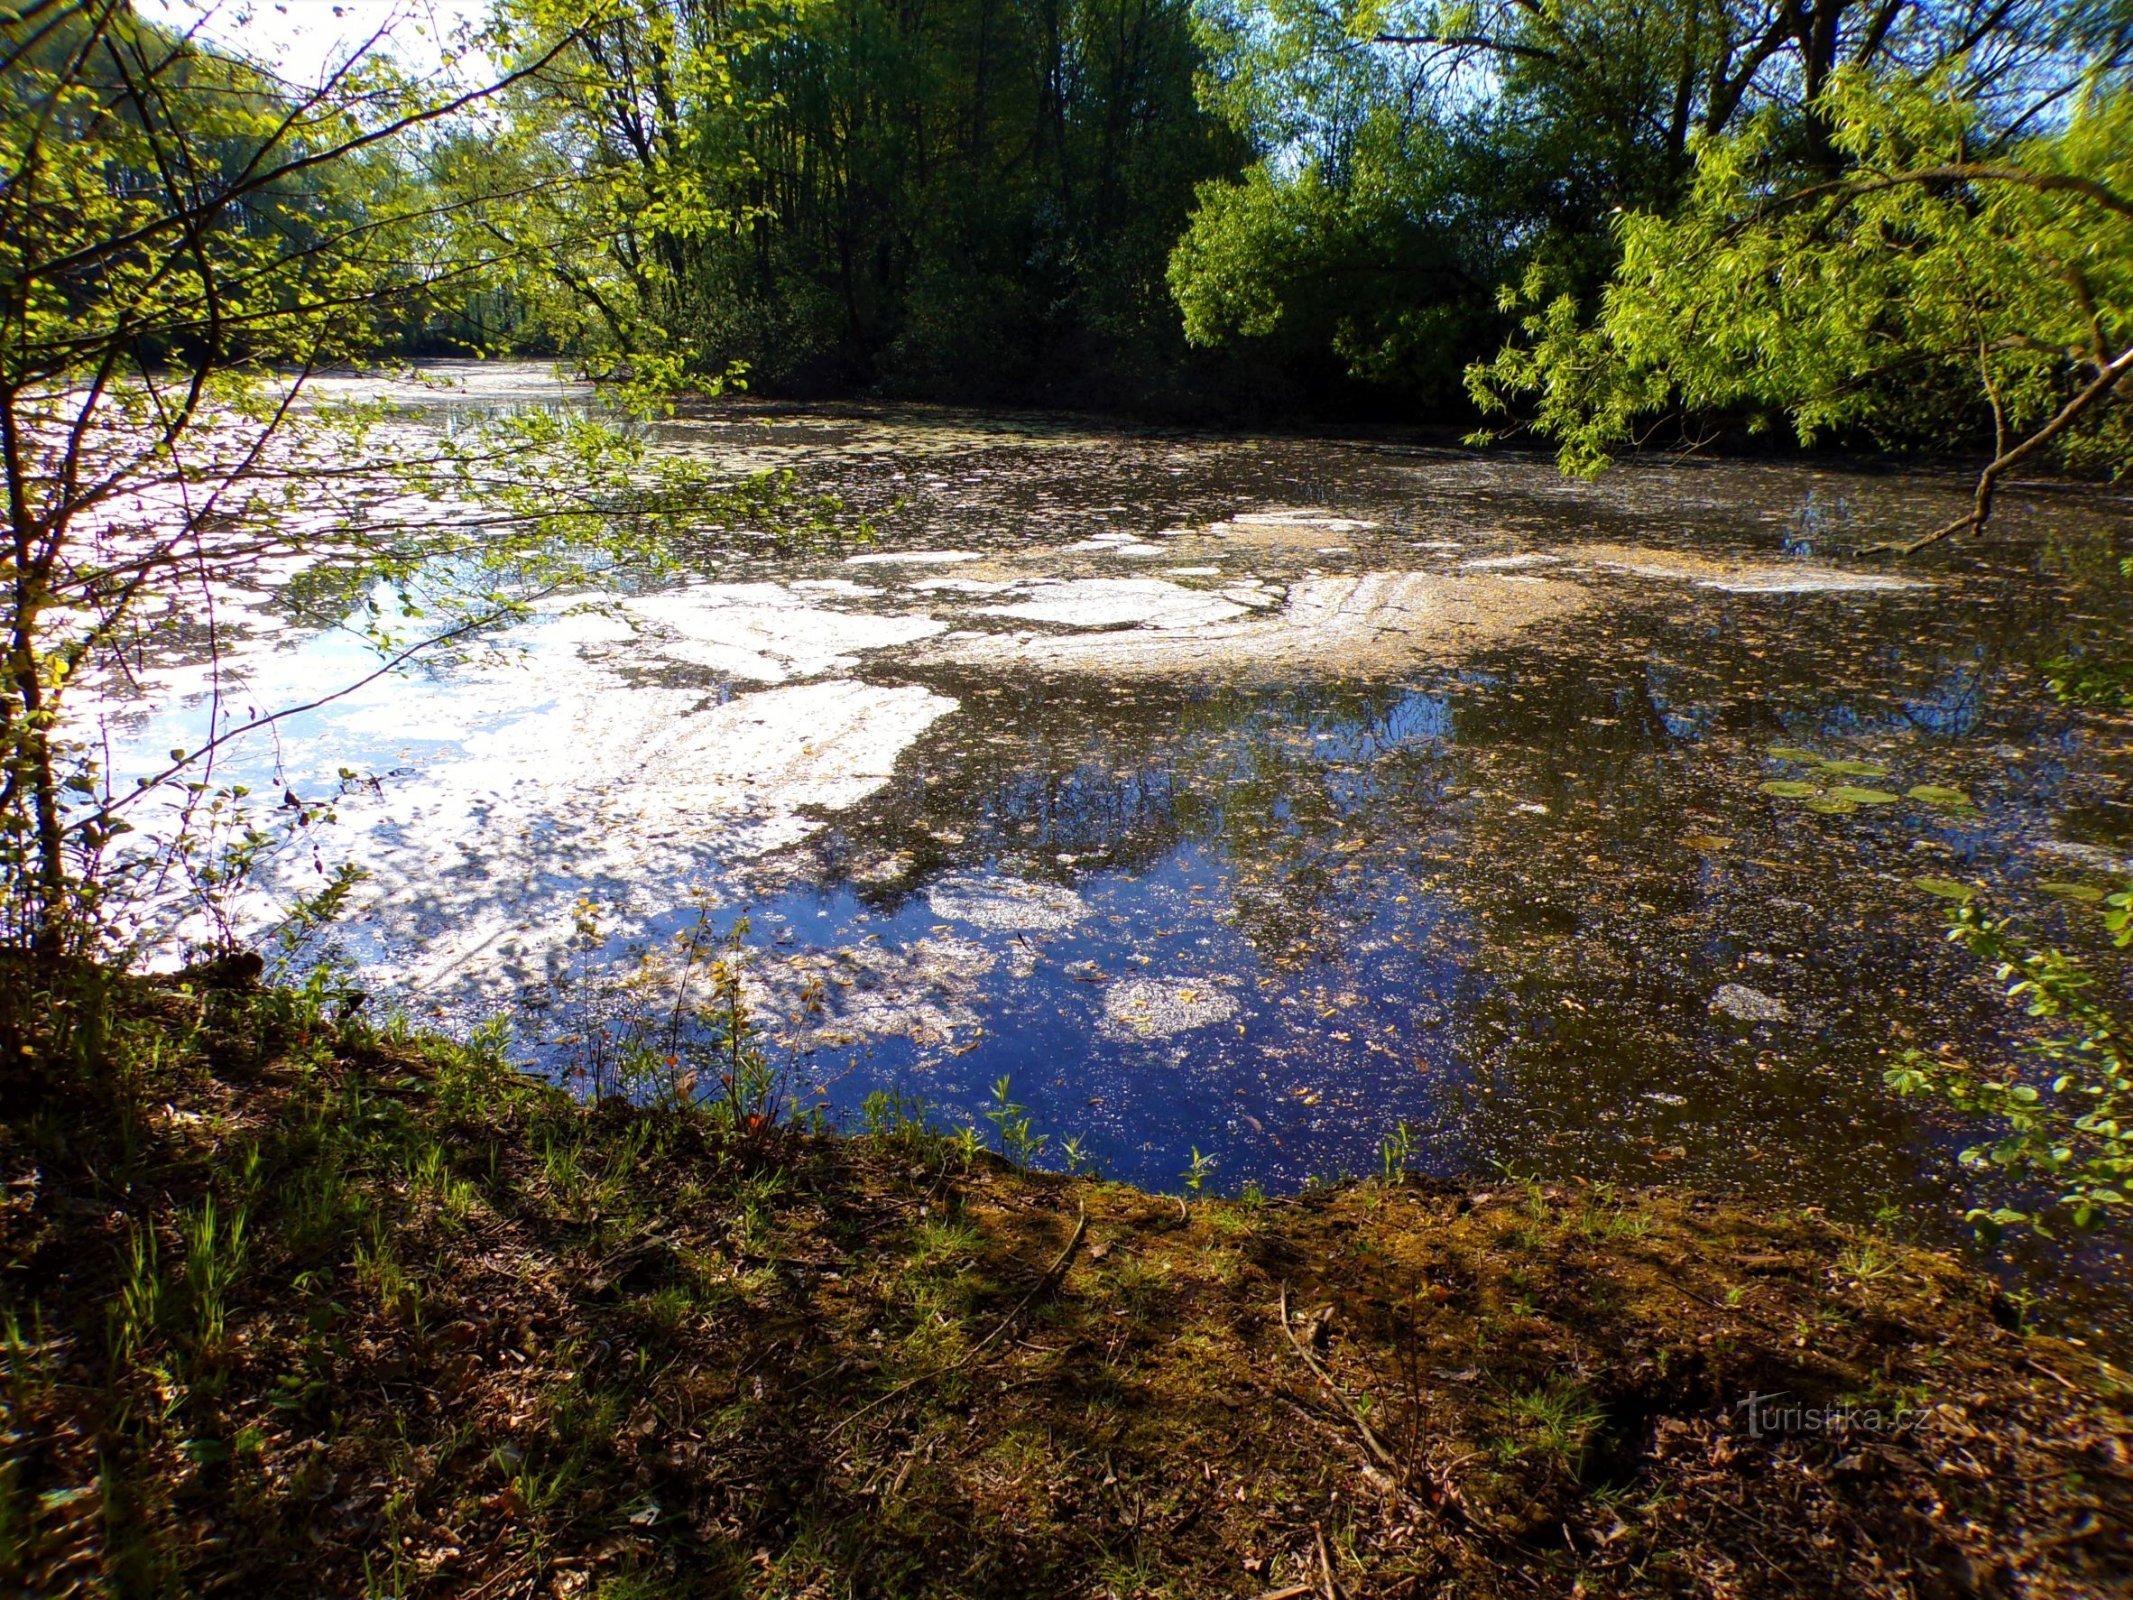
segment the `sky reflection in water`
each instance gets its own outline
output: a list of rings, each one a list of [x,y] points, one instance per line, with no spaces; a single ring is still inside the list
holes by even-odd
[[[1504,1166],[1628,1182],[1667,1178],[1865,1217],[1892,1204],[1926,1224],[1948,1215],[1962,1131],[1885,1095],[1881,1070],[1905,1046],[2007,1049],[2020,1028],[1909,881],[1921,873],[1987,878],[2063,939],[2094,938],[2039,882],[2105,878],[2133,849],[2126,729],[2054,705],[2033,664],[2127,627],[2095,530],[2125,528],[2115,504],[2064,496],[2015,507],[1991,549],[1936,557],[1928,589],[1892,594],[1731,594],[1615,573],[1582,573],[1601,604],[1485,649],[1384,674],[1222,684],[985,672],[878,650],[833,677],[902,693],[917,716],[861,797],[787,808],[800,825],[749,835],[719,789],[699,838],[678,808],[653,840],[630,834],[627,813],[665,783],[658,726],[620,767],[559,738],[553,761],[586,764],[586,800],[511,817],[495,793],[398,816],[393,837],[424,918],[351,923],[345,941],[416,1012],[463,1024],[498,995],[521,1003],[519,1036],[553,1066],[570,1061],[580,996],[637,949],[680,932],[701,889],[720,927],[747,910],[765,974],[812,970],[831,1001],[824,1015],[776,1019],[803,1099],[849,1119],[870,1090],[898,1085],[951,1122],[978,1115],[1002,1074],[1053,1144],[1078,1134],[1107,1175],[1175,1188],[1195,1147],[1216,1159],[1223,1188],[1374,1169],[1379,1139],[1408,1122],[1421,1169],[1462,1174]],[[1602,545],[1824,561],[1842,543],[1930,524],[1959,483],[1714,463],[1640,469],[1577,486],[1536,460],[1319,440],[1221,440],[955,414],[723,409],[676,428],[674,444],[781,460],[884,517],[886,548],[972,549],[1021,562],[1100,532],[1148,535],[1269,505],[1312,506],[1385,524],[1309,547],[1225,551],[1220,582],[1403,567]],[[676,707],[680,723],[765,689],[567,622],[525,668],[412,675],[296,722],[239,764],[254,781],[326,786],[341,765],[366,776],[318,847],[376,846],[393,793],[416,794],[483,740],[508,741],[580,696],[580,728],[627,724],[631,707]],[[1967,789],[1974,814],[1906,804],[1825,818],[1762,794],[1778,744],[1879,762],[1897,790],[1928,782]],[[721,583],[819,580],[809,605],[930,614],[942,597],[909,584],[984,567],[848,565],[727,562]],[[252,689],[267,703],[347,669],[346,646],[261,641]],[[1045,884],[1052,924],[1018,929],[945,914],[986,882]],[[122,758],[168,746],[199,713],[174,671],[161,714],[121,716]],[[494,928],[419,988],[406,942],[482,918]],[[591,952],[554,936],[577,894],[634,907]],[[1745,1023],[1712,1008],[1724,983],[1776,1000],[1787,1020]],[[1201,1022],[1167,1036],[1117,995],[1170,997]],[[1045,557],[1058,575],[1161,575],[1095,552]],[[553,687],[548,672],[583,657],[604,676]],[[543,946],[513,920],[549,923]],[[477,965],[491,985],[454,988]]]

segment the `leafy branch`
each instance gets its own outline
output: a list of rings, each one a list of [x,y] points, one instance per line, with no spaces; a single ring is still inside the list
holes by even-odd
[[[2133,1030],[2102,998],[2097,973],[2085,959],[2037,943],[2013,923],[1987,913],[1963,885],[1930,886],[1958,902],[1951,907],[1949,938],[1992,967],[2009,1000],[2046,1026],[2041,1037],[2023,1049],[2030,1062],[1987,1066],[1912,1050],[1884,1078],[1900,1095],[1937,1097],[1963,1113],[1993,1120],[2005,1128],[1999,1137],[1964,1150],[1961,1159],[1971,1169],[1997,1174],[2018,1188],[2045,1188],[2053,1198],[2032,1210],[2009,1205],[1972,1207],[1966,1218],[1990,1230],[2022,1224],[2047,1234],[2046,1217],[2061,1212],[2080,1230],[2124,1214],[2133,1177]],[[2106,898],[2105,924],[2121,949],[2133,944],[2133,886]]]

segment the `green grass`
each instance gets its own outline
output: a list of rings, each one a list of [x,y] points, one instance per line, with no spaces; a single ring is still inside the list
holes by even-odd
[[[89,1597],[222,1592],[421,1597],[533,1591],[588,1596],[875,1594],[981,1600],[1032,1593],[1213,1597],[1319,1581],[1318,1531],[1349,1594],[1441,1589],[1451,1559],[1463,1595],[1568,1592],[1563,1527],[1616,1578],[1673,1550],[1726,1571],[1758,1558],[1708,1496],[1754,1506],[1756,1550],[1806,1564],[1827,1557],[1788,1536],[1781,1496],[1797,1491],[1858,1550],[1908,1539],[1904,1493],[1745,1458],[1737,1482],[1697,1452],[1641,1457],[1604,1419],[1678,1401],[1683,1427],[1701,1427],[1733,1385],[1808,1390],[1835,1360],[1859,1369],[1843,1392],[1901,1397],[1907,1408],[1959,1394],[1996,1472],[1970,1524],[2083,1551],[2073,1464],[2050,1453],[2120,1392],[2027,1376],[1982,1308],[1987,1293],[1947,1262],[1809,1218],[1749,1219],[1640,1192],[1521,1189],[1479,1204],[1396,1180],[1181,1205],[1119,1185],[1022,1172],[930,1126],[914,1102],[879,1102],[863,1134],[844,1140],[683,1107],[588,1106],[508,1070],[491,1035],[466,1046],[336,1021],[313,995],[110,985],[106,1017],[60,1013],[37,1097],[0,1120],[13,1255],[0,1282],[0,1586]],[[1364,1481],[1355,1411],[1442,1477]],[[1284,1285],[1295,1308],[1330,1307],[1314,1338],[1334,1396],[1273,1324]],[[1774,1242],[1818,1271],[1731,1281],[1732,1255],[1769,1253]],[[2085,1384],[2096,1360],[2056,1349],[2044,1364]]]

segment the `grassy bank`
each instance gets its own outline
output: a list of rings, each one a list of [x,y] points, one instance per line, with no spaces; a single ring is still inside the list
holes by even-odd
[[[103,979],[17,1014],[5,1048],[21,1065],[0,1134],[5,1464],[0,1480],[0,1587],[40,1593],[515,1596],[892,1595],[2107,1594],[2133,1583],[2133,1478],[2122,1377],[2087,1349],[2022,1332],[1990,1286],[1951,1261],[1801,1215],[1756,1216],[1684,1195],[1503,1184],[1467,1191],[1402,1179],[1271,1201],[1191,1200],[1016,1170],[890,1112],[862,1137],[726,1126],[712,1114],[584,1106],[511,1073],[492,1052],[338,1022],[323,1001],[199,978],[186,989]]]

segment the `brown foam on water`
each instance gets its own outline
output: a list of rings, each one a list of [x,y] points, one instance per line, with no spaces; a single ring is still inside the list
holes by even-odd
[[[1372,672],[1443,660],[1499,642],[1530,626],[1567,617],[1593,604],[1593,597],[1578,584],[1549,580],[1391,571],[1351,575],[1315,575],[1295,581],[1285,604],[1270,614],[1218,620],[1195,626],[1140,626],[1072,635],[998,636],[950,639],[926,653],[933,659],[1125,677],[1218,673],[1231,676],[1287,671]]]
[[[1860,572],[1800,562],[1775,562],[1747,557],[1713,556],[1666,549],[1612,544],[1581,546],[1558,552],[1562,557],[1653,579],[1690,582],[1701,588],[1748,594],[1891,592],[1928,587],[1924,580],[1878,572]]]

